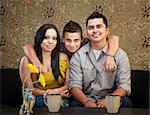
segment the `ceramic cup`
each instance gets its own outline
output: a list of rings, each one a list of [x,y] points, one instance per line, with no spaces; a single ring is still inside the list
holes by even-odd
[[[48,108],[49,112],[59,112],[61,105],[62,98],[60,94],[48,94],[44,99],[44,101],[46,105]]]
[[[106,99],[107,107],[106,105],[107,113],[118,113],[121,103],[121,97],[116,95],[108,95],[107,94]]]

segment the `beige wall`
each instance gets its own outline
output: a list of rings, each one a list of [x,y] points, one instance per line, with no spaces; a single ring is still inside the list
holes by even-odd
[[[0,45],[0,68],[18,68],[20,58],[24,55],[22,47],[29,42],[33,42],[33,37],[38,27],[47,22],[55,24],[58,28],[61,35],[64,24],[70,20],[77,21],[82,27],[84,31],[85,31],[85,22],[87,17],[93,10],[97,10],[103,13],[108,18],[109,22],[109,26],[112,34],[118,35],[120,38],[120,47],[124,49],[128,54],[130,60],[131,66],[133,70],[150,70],[149,58],[150,54],[149,52],[150,46],[150,26],[149,22],[150,18],[150,3],[148,3],[148,0],[1,0],[0,3]],[[84,36],[86,33],[84,32]]]

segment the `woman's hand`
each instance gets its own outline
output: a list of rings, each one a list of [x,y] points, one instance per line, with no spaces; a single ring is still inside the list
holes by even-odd
[[[49,94],[53,94],[53,93],[52,89],[47,89],[44,94],[43,96],[45,97]]]
[[[51,91],[55,94],[59,94],[63,97],[69,97],[69,90],[67,89],[62,91],[58,89],[54,89]]]
[[[65,90],[60,93],[62,97],[63,97],[67,98],[71,96],[68,89]]]
[[[61,91],[58,89],[47,89],[44,94],[44,97],[49,94],[59,94],[63,97],[69,97],[70,95],[69,90],[67,89],[63,91]]]

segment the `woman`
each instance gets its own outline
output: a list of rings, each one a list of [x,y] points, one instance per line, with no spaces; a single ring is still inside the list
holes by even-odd
[[[45,106],[44,102],[43,101],[43,95],[45,95],[49,93],[57,94],[61,94],[63,98],[64,97],[68,97],[69,95],[67,88],[68,74],[68,69],[69,63],[68,58],[66,54],[60,52],[60,37],[57,29],[54,25],[50,24],[43,24],[38,30],[35,36],[34,42],[35,40],[34,46],[37,56],[40,61],[45,68],[47,72],[45,73],[43,73],[45,77],[46,81],[46,86],[44,87],[42,87],[39,83],[33,84],[33,81],[37,81],[38,77],[38,75],[30,72],[27,66],[30,62],[31,63],[27,57],[25,55],[21,60],[19,70],[20,71],[20,75],[22,82],[24,81],[25,77],[29,77],[26,82],[26,87],[33,87],[33,95],[36,96],[36,105],[39,106]]]

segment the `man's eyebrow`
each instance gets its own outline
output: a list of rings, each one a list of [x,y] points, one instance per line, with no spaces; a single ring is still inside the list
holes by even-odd
[[[88,27],[92,27],[94,25],[88,25]]]
[[[67,40],[71,40],[69,38],[65,38]]]
[[[90,25],[86,27],[90,28],[93,28],[95,26],[92,25]]]
[[[80,40],[77,38],[75,39],[73,40]]]

